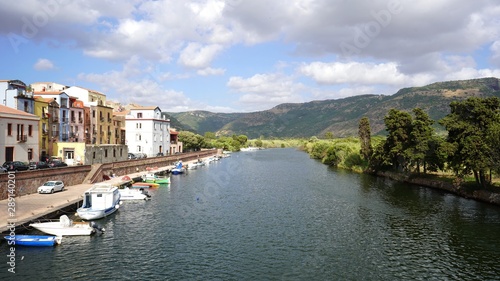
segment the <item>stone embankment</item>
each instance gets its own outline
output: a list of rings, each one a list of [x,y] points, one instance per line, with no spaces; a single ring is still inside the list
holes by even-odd
[[[377,172],[376,175],[392,179],[401,182],[424,186],[433,188],[449,192],[465,198],[468,198],[488,203],[494,204],[500,206],[500,192],[495,192],[487,190],[468,190],[459,185],[455,185],[451,183],[443,181],[432,179],[415,177],[414,175],[411,176],[399,173],[387,172]]]

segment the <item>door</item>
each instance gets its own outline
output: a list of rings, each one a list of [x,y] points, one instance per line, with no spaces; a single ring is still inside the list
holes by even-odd
[[[5,160],[8,161],[14,161],[14,147],[6,147],[5,150]]]

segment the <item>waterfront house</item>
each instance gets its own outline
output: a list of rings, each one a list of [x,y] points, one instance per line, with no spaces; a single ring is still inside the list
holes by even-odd
[[[38,138],[39,122],[40,118],[32,114],[6,106],[0,104],[0,163],[4,163],[6,161],[18,161],[27,162],[39,159],[39,147]]]
[[[139,153],[145,154],[149,157],[155,156],[159,153],[166,155],[170,153],[170,120],[163,116],[159,107],[155,106],[138,106],[129,109],[128,113],[125,117],[125,140],[130,152],[138,154]]]

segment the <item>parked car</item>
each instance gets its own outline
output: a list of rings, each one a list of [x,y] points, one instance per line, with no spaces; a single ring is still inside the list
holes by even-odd
[[[41,161],[37,161],[39,162],[30,162],[29,165],[29,169],[31,170],[40,169],[44,169],[49,168],[49,164],[47,162]]]
[[[24,171],[29,169],[29,165],[23,162],[19,161],[7,161],[1,166],[3,167],[8,171]]]
[[[138,159],[137,158],[133,153],[128,153],[128,160]]]
[[[65,162],[57,160],[56,160],[49,162],[49,167],[51,168],[66,167],[68,166]]]
[[[63,191],[64,189],[64,183],[61,181],[46,181],[42,186],[38,187],[37,191],[41,194],[44,193],[53,193],[57,191]]]
[[[164,153],[160,152],[159,153],[158,152],[156,156],[159,157],[164,156]]]

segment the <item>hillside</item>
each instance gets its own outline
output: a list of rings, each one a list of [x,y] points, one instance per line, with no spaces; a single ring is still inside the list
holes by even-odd
[[[384,134],[384,125],[383,118],[392,107],[401,110],[410,112],[414,107],[419,107],[425,110],[434,121],[439,120],[449,113],[449,104],[453,101],[463,100],[473,96],[483,97],[500,96],[500,80],[496,78],[484,78],[468,80],[440,82],[421,87],[403,88],[393,95],[389,96],[371,95],[357,96],[334,100],[313,101],[305,103],[294,103],[282,104],[268,110],[249,113],[213,113],[205,111],[197,111],[168,114],[179,121],[183,125],[182,127],[202,135],[206,132],[215,132],[220,135],[244,134],[251,138],[257,138],[261,136],[267,138],[323,136],[326,132],[332,132],[335,137],[357,136],[359,118],[365,116],[369,117],[373,134]]]

